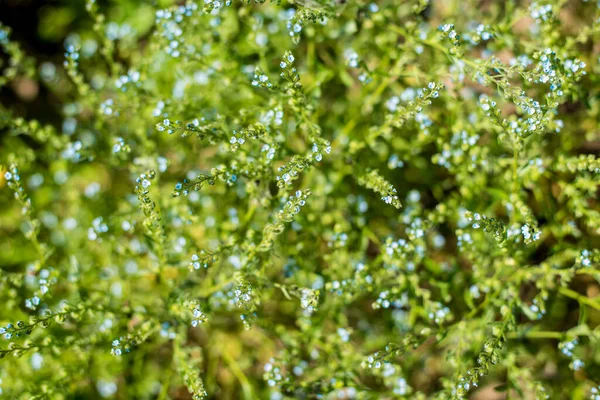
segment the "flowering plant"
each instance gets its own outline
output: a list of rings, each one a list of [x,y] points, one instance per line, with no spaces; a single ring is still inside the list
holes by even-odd
[[[60,122],[35,118],[35,107],[0,106],[0,233],[0,324],[0,390],[9,398],[187,398],[460,399],[465,398],[600,399],[600,214],[598,203],[600,88],[600,7],[586,1],[482,2],[325,0],[236,2],[217,0],[166,5],[157,1],[103,8],[89,0],[85,8],[92,27],[68,35],[61,63],[29,56],[7,25],[0,25],[0,89],[18,94],[22,84],[42,86],[60,106]]]

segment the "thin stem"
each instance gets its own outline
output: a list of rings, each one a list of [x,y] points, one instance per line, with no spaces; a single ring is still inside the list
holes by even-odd
[[[231,371],[236,377],[240,383],[244,394],[244,398],[249,399],[254,399],[255,397],[253,392],[252,387],[248,379],[239,366],[239,365],[231,355],[226,351],[221,352],[221,353],[225,361],[228,365]]]
[[[512,173],[513,183],[513,194],[517,195],[518,189],[518,158],[519,152],[517,144],[517,140],[516,134],[513,140],[513,169]]]
[[[288,300],[293,300],[289,293],[288,294],[287,288],[283,285],[276,283],[275,282],[274,286],[280,289],[284,295]]]
[[[235,277],[229,279],[225,281],[214,285],[210,287],[203,291],[202,290],[202,295],[206,297],[213,295],[212,294],[221,290],[230,284],[235,282],[236,278]]]
[[[168,395],[170,384],[175,366],[171,365],[171,366],[172,367],[168,368],[161,385],[161,391],[157,400],[166,400],[170,398]],[[174,351],[179,351],[178,347],[179,343],[174,343]]]
[[[584,304],[589,306],[599,311],[600,311],[600,304],[589,298],[578,293],[577,292],[567,288],[562,287],[559,289],[559,293],[563,295],[571,298],[577,300],[580,304]]]
[[[546,331],[529,331],[525,332],[510,332],[507,334],[507,338],[512,339],[525,339],[523,338],[532,339],[557,339],[559,340],[563,338],[565,334],[564,332]]]

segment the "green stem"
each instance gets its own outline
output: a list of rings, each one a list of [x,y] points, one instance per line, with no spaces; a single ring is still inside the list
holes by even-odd
[[[567,288],[561,287],[558,292],[565,296],[577,300],[580,304],[584,304],[589,306],[599,311],[600,311],[600,304],[589,298],[578,293],[577,292]]]
[[[527,332],[520,332],[522,333],[515,332],[511,332],[507,334],[507,338],[512,339],[521,339],[525,338],[530,339],[561,339],[565,336],[563,332],[547,331],[529,331]]]
[[[171,367],[167,369],[165,376],[161,385],[161,391],[159,395],[157,400],[165,400],[169,399],[168,393],[170,385],[170,384],[175,366],[171,365]],[[174,351],[178,351],[177,348],[178,344],[174,344]]]
[[[513,194],[517,195],[518,193],[518,153],[519,155],[517,144],[517,139],[518,141],[517,137],[513,138],[513,169],[512,173],[513,177]]]
[[[236,278],[235,277],[214,285],[202,291],[202,295],[206,297],[207,297],[220,290],[221,290],[230,284],[235,282]]]
[[[256,398],[254,395],[251,385],[248,379],[239,366],[239,365],[231,355],[226,351],[221,352],[223,358],[228,365],[231,371],[236,377],[240,383],[244,394],[244,398],[248,399],[252,399]]]
[[[276,283],[275,282],[274,286],[280,289],[284,295],[288,300],[293,300],[291,296],[289,294],[286,287],[283,285]]]

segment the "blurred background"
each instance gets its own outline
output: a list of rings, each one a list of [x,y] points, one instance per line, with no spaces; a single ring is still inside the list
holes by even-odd
[[[64,59],[65,41],[81,39],[83,51],[94,52],[98,46],[92,31],[92,22],[85,8],[85,1],[63,0],[0,0],[0,22],[12,29],[11,39],[21,44],[26,54],[35,58],[38,66],[61,65]],[[34,80],[26,79],[18,79],[12,84],[0,90],[0,103],[24,118],[33,118],[58,126],[62,123],[61,110],[62,102],[51,92]],[[148,35],[154,21],[155,8],[163,8],[175,2],[171,0],[155,0],[144,2],[133,0],[106,1],[98,0],[99,7],[111,22],[108,27],[112,36],[141,40]],[[0,60],[5,61],[5,54],[0,52]]]

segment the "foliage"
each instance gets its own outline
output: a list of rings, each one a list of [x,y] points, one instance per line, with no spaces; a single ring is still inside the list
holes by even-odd
[[[8,398],[195,398],[452,399],[481,398],[579,399],[600,397],[600,214],[598,201],[600,94],[600,5],[584,1],[491,2],[315,0],[265,2],[208,0],[168,6],[140,2],[127,14],[126,1],[106,7],[87,0],[88,25],[66,37],[64,60],[59,63],[30,56],[5,25],[0,25],[0,90],[18,94],[22,84],[41,85],[61,111],[60,122],[33,117],[37,102],[23,108],[0,105],[0,199],[1,392]],[[153,9],[147,29],[136,30],[127,22]]]

